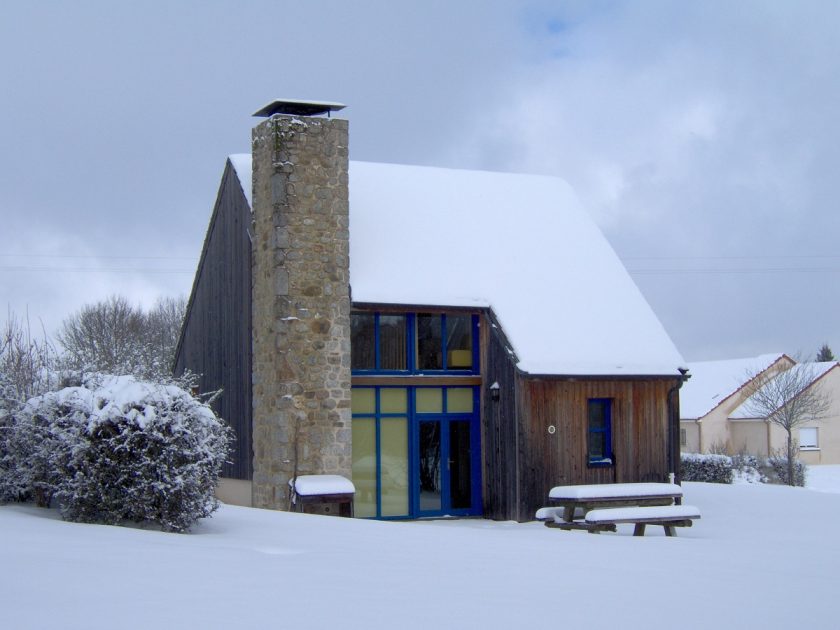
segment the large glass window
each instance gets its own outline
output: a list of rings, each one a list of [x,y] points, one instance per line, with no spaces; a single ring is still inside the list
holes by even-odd
[[[408,336],[407,316],[403,314],[394,315],[363,312],[352,312],[351,317],[351,366],[353,370],[376,371],[406,371],[408,367]]]
[[[612,465],[611,438],[611,399],[588,399],[588,461],[591,466],[607,466]]]
[[[478,316],[470,314],[413,313],[397,314],[354,311],[351,315],[351,365],[354,372],[417,373],[447,371],[477,373],[476,340]]]
[[[407,516],[409,512],[409,493],[408,414],[409,410],[408,389],[403,387],[359,387],[352,390],[352,437],[353,443],[352,472],[356,493],[354,501],[355,514],[359,517],[370,517]]]
[[[353,482],[356,486],[355,513],[358,517],[390,518],[428,516],[444,514],[480,514],[479,438],[476,387],[454,386],[429,387],[357,386],[352,391]]]

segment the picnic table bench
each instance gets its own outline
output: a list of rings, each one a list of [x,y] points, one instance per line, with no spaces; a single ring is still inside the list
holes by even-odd
[[[675,535],[674,527],[691,525],[693,519],[700,518],[699,510],[692,506],[674,505],[682,499],[682,488],[676,484],[664,483],[622,483],[612,484],[560,486],[550,489],[549,500],[558,507],[546,507],[538,510],[536,518],[544,521],[546,526],[567,530],[577,529],[595,533],[602,531],[615,531],[618,523],[635,523],[634,535],[643,536],[647,524],[663,525],[667,536]]]
[[[616,524],[623,523],[631,523],[635,524],[633,536],[644,536],[646,525],[651,524],[663,526],[666,536],[676,536],[674,527],[691,527],[693,519],[700,519],[700,513],[697,507],[688,505],[672,505],[668,506],[654,506],[600,509],[592,510],[586,514],[585,522],[593,534],[602,531],[616,531]]]

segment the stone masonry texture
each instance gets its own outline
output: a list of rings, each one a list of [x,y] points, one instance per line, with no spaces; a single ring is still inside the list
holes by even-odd
[[[288,482],[295,474],[340,474],[351,478],[351,410],[348,171],[348,122],[340,119],[276,115],[254,128],[252,136],[253,166],[252,321],[253,365],[253,418],[254,464],[252,499],[255,508],[289,509]]]

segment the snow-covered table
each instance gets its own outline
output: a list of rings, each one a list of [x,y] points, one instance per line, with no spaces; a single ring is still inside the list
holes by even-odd
[[[295,512],[303,511],[304,504],[319,503],[338,503],[340,516],[353,517],[353,503],[355,488],[351,481],[341,475],[301,475],[289,481],[293,508]]]
[[[561,508],[556,510],[553,518],[545,521],[546,526],[564,529],[581,529],[593,531],[593,525],[586,522],[586,514],[596,508],[655,506],[669,506],[682,499],[682,490],[679,485],[667,483],[621,483],[617,484],[606,484],[559,486],[552,488],[549,493],[549,501]],[[584,519],[575,521],[576,510]]]

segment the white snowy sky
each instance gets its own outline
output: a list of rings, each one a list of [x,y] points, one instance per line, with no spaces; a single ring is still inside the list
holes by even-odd
[[[275,97],[342,101],[348,105],[352,159],[560,175],[576,188],[688,361],[745,356],[769,352],[814,353],[823,341],[840,351],[840,294],[833,288],[840,273],[840,216],[833,203],[840,159],[840,39],[836,35],[840,3],[745,2],[437,2],[231,2],[3,2],[0,11],[0,318],[10,309],[51,331],[80,306],[119,291],[138,303],[151,304],[157,295],[188,293],[226,155],[248,150],[253,111]]]

